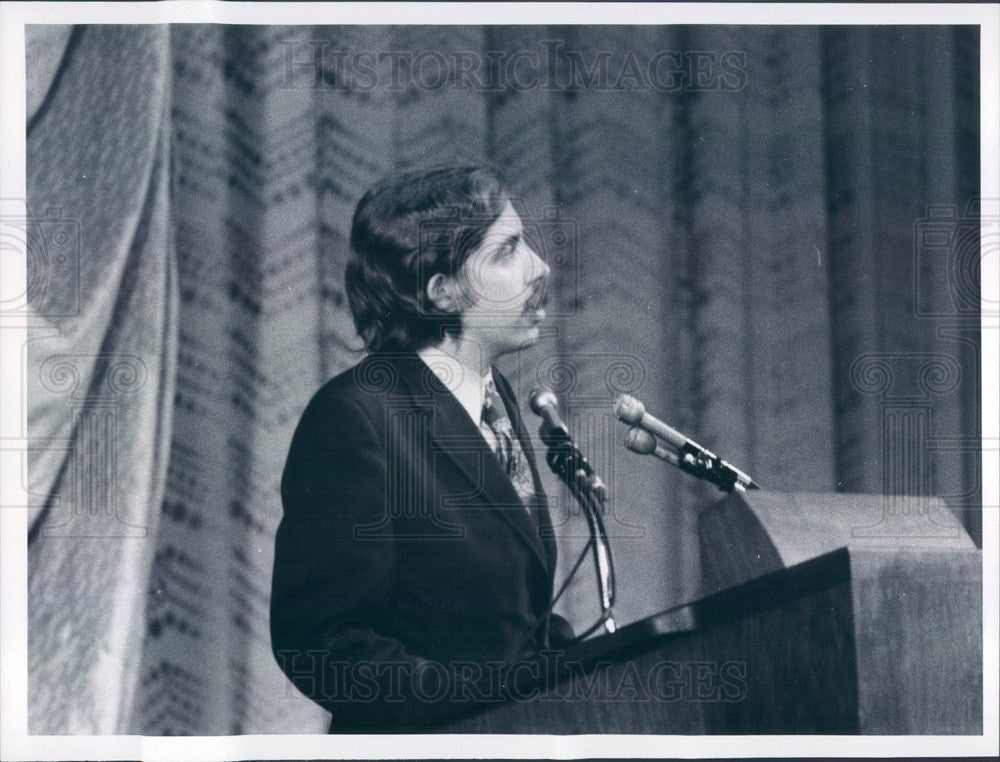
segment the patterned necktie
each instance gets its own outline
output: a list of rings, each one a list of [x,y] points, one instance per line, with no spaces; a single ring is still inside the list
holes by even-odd
[[[531,512],[530,504],[535,493],[532,473],[519,440],[515,434],[501,398],[492,379],[485,386],[484,402],[481,427],[499,460],[502,467],[509,478],[530,516]]]

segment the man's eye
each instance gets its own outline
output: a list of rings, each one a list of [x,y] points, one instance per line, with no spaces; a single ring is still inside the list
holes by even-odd
[[[513,254],[516,248],[516,243],[508,243],[498,249],[495,254],[495,259],[499,261],[507,259]]]

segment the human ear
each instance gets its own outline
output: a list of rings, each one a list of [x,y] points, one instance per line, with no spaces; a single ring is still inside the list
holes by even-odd
[[[426,295],[431,304],[444,312],[450,313],[459,311],[460,307],[459,299],[457,297],[458,285],[455,280],[441,273],[437,273],[430,278],[426,287]]]

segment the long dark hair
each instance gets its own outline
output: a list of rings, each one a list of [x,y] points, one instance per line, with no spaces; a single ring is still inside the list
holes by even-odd
[[[345,272],[345,289],[357,331],[369,351],[419,349],[461,332],[460,315],[443,312],[427,298],[426,285],[435,274],[455,275],[501,213],[508,197],[495,170],[481,166],[446,166],[420,171],[404,171],[386,177],[366,193],[359,202],[353,217],[350,241],[352,255]]]

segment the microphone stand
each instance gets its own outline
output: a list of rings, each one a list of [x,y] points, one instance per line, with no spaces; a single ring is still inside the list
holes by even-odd
[[[613,615],[613,607],[615,600],[615,583],[612,557],[603,517],[606,507],[606,487],[582,454],[565,432],[560,430],[550,430],[543,426],[539,436],[548,448],[546,460],[552,470],[566,485],[583,510],[590,534],[588,547],[592,548],[602,613],[599,620],[590,628],[577,637],[577,641],[586,638],[602,625],[608,633],[613,633],[617,628]]]
[[[676,464],[680,469],[696,477],[709,482],[725,492],[739,491],[744,492],[748,489],[758,489],[757,485],[739,470],[709,451],[687,444],[677,451],[678,460]],[[741,476],[750,483],[746,486],[741,481]]]

